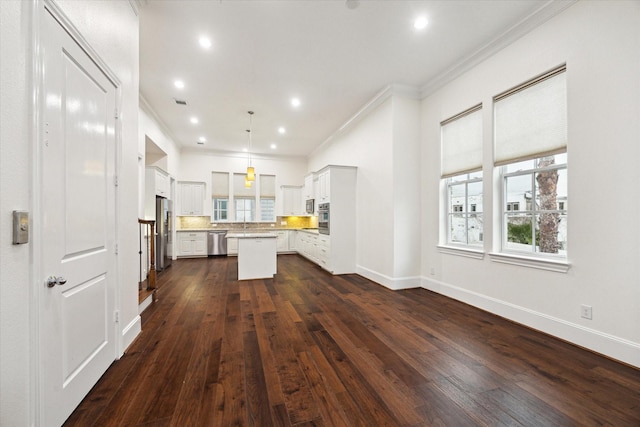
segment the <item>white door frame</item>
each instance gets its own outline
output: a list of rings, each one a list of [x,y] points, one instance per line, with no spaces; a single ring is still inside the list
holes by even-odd
[[[45,208],[42,204],[43,154],[42,150],[44,105],[44,60],[41,49],[42,38],[47,36],[43,29],[44,14],[50,13],[112,83],[116,93],[116,112],[118,117],[115,121],[115,174],[118,178],[122,159],[122,127],[119,113],[122,103],[122,84],[120,80],[108,65],[97,53],[55,2],[54,0],[32,0],[32,65],[33,96],[32,115],[32,166],[30,186],[32,190],[31,199],[32,210],[31,219],[31,284],[29,313],[30,325],[30,370],[29,387],[31,391],[30,416],[30,425],[46,425],[43,415],[44,398],[43,394],[42,349],[40,343],[40,324],[42,320],[39,312],[41,287],[45,286],[40,279],[45,275],[43,264],[43,217]],[[119,285],[120,281],[119,267],[120,261],[116,259],[114,275],[115,280],[114,293],[114,310],[119,311],[121,306]],[[114,325],[115,348],[114,361],[123,353],[121,325],[117,321]],[[115,242],[119,244],[119,211],[120,199],[119,188],[115,186]]]

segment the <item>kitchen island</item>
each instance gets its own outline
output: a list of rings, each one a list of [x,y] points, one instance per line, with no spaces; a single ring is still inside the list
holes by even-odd
[[[277,237],[275,233],[261,232],[231,232],[226,235],[227,238],[238,238],[238,279],[243,280],[271,278],[277,273]]]

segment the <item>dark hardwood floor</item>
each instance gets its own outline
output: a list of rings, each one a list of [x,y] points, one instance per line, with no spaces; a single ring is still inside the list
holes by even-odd
[[[392,291],[356,275],[332,276],[297,255],[278,256],[278,274],[274,280],[237,281],[237,258],[186,259],[177,261],[159,276],[158,299],[143,315],[143,331],[120,360],[116,361],[68,420],[66,426],[327,426],[593,426],[640,426],[640,371],[423,289]]]

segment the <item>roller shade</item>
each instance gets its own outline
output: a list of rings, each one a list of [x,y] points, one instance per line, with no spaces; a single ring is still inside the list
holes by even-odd
[[[566,84],[566,68],[563,66],[494,98],[495,165],[502,165],[518,161],[565,152],[567,144],[567,107]]]
[[[483,145],[482,124],[482,114],[481,103],[441,123],[442,163],[442,177],[446,177],[476,171],[482,169],[482,149]]]
[[[212,172],[212,198],[229,198],[229,173],[225,172]]]
[[[275,198],[276,195],[275,192],[276,187],[275,182],[275,175],[260,175],[260,198]]]
[[[255,197],[255,187],[256,185],[254,181],[250,188],[245,188],[245,183],[246,173],[234,173],[233,180],[233,192],[234,198]]]

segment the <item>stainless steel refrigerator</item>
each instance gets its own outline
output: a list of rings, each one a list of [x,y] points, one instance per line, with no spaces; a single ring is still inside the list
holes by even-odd
[[[156,270],[161,271],[170,266],[172,261],[172,228],[173,214],[172,201],[162,197],[156,197],[156,227],[157,231],[156,240]]]

